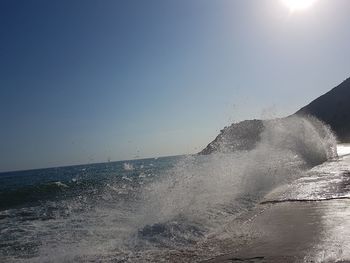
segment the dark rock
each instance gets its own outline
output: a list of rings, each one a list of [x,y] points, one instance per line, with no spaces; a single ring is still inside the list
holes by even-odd
[[[330,126],[340,142],[350,142],[350,78],[349,78],[330,91],[316,99],[306,106],[302,108],[293,115],[305,117],[310,116],[315,117]],[[249,150],[253,149],[260,140],[260,135],[264,129],[264,122],[261,120],[247,120],[237,123],[235,123],[221,130],[219,135],[198,154],[210,154],[214,152],[232,152],[236,151]]]
[[[261,120],[246,120],[241,122],[233,124],[221,130],[219,135],[215,139],[215,140],[208,144],[209,145],[198,154],[210,154],[214,152],[229,152],[246,150],[250,150],[254,148],[256,144],[260,139],[260,135],[264,128],[263,121]]]

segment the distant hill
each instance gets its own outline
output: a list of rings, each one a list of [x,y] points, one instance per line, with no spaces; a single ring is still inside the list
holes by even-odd
[[[350,77],[342,83],[325,94],[319,97],[306,106],[302,108],[294,114],[299,115],[311,115],[321,120],[330,126],[337,136],[338,140],[342,142],[350,142]]]
[[[330,126],[335,133],[340,142],[350,142],[350,77],[342,83],[325,94],[316,99],[306,106],[302,108],[292,115],[305,116],[312,115]],[[263,120],[246,120],[238,123],[234,123],[220,131],[219,135],[204,149],[198,154],[209,154],[215,152],[230,152],[238,150],[249,150],[253,149],[260,139],[260,135],[264,128]]]

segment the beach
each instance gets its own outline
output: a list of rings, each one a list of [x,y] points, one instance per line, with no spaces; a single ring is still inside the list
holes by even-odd
[[[332,175],[339,180],[331,180],[327,186],[326,180],[319,180],[313,187],[315,191],[311,192],[302,199],[296,194],[295,199],[287,198],[278,191],[258,205],[255,213],[242,222],[242,226],[251,233],[250,237],[243,246],[233,248],[234,253],[230,253],[205,261],[214,263],[223,262],[350,262],[350,202],[347,189],[349,189],[347,167],[350,166],[350,156],[342,156],[339,160],[322,165],[321,170],[325,171],[333,167]],[[290,190],[285,188],[284,194]],[[292,184],[286,188],[293,188]],[[334,171],[335,166],[338,170]]]

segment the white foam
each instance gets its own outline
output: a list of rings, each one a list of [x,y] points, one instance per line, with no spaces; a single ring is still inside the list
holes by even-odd
[[[261,140],[253,150],[225,154],[219,153],[206,156],[188,156],[177,163],[174,168],[170,169],[150,183],[146,183],[142,187],[140,196],[130,190],[133,195],[128,194],[129,198],[136,196],[135,200],[119,202],[112,197],[116,189],[129,194],[128,181],[125,176],[123,185],[115,186],[111,184],[106,186],[104,199],[115,203],[97,203],[85,213],[72,216],[68,218],[55,221],[60,239],[56,241],[56,235],[46,235],[39,250],[38,262],[47,261],[51,262],[53,257],[59,262],[65,261],[74,261],[77,257],[84,258],[112,254],[112,258],[124,260],[123,255],[131,258],[129,262],[134,262],[132,256],[148,249],[154,251],[178,245],[176,240],[184,240],[197,241],[200,237],[192,231],[198,227],[206,235],[210,235],[235,218],[238,214],[251,206],[267,192],[276,186],[301,176],[308,167],[325,161],[335,156],[335,139],[329,129],[317,120],[293,117],[264,123],[265,129],[261,136]],[[165,239],[167,247],[163,247],[158,244],[143,246],[137,233],[145,227],[156,224],[168,226],[170,230],[164,235],[154,236],[159,240]],[[77,223],[85,234],[83,242],[76,240],[77,230],[73,234],[67,226],[73,227]],[[133,169],[132,165],[124,162],[124,169],[128,171]],[[186,232],[173,231],[179,223],[180,229]],[[46,227],[46,222],[39,223]],[[190,227],[182,227],[184,223]],[[69,206],[75,206],[74,201]],[[182,235],[179,239],[177,235]]]
[[[123,167],[125,171],[130,171],[134,170],[134,168],[132,164],[130,163],[123,163]]]
[[[160,222],[166,222],[180,216],[186,218],[190,221],[199,222],[207,228],[215,228],[230,219],[230,215],[234,214],[233,210],[245,209],[237,199],[244,198],[259,199],[262,195],[276,186],[287,181],[300,176],[307,168],[321,163],[336,156],[335,146],[336,140],[329,128],[316,119],[310,118],[291,117],[288,118],[264,122],[265,128],[255,149],[227,154],[218,153],[207,156],[189,156],[177,164],[175,168],[169,171],[164,180],[156,182],[144,191],[144,215],[139,218],[139,226]]]

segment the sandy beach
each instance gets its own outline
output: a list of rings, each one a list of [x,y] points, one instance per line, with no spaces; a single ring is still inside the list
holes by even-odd
[[[284,199],[269,200],[265,203],[261,203],[257,208],[261,212],[243,222],[242,226],[252,234],[250,240],[243,246],[239,248],[235,247],[233,251],[237,251],[211,259],[205,262],[209,263],[228,262],[350,262],[350,201],[346,193],[348,186],[346,166],[350,165],[350,160],[349,156],[345,156],[335,163],[327,164],[323,167],[339,165],[342,179],[335,184],[327,185],[322,181],[322,188],[326,193],[321,193],[322,196],[328,196],[328,198],[319,198],[320,192],[310,201],[298,199],[292,200]],[[330,190],[335,191],[330,198]]]
[[[350,237],[350,200],[330,200],[332,201],[290,203],[292,202],[272,204],[258,216],[249,223],[249,227],[252,232],[256,233],[255,237],[248,244],[236,253],[222,256],[206,262],[316,262],[345,262],[350,259],[350,245],[349,241]]]

